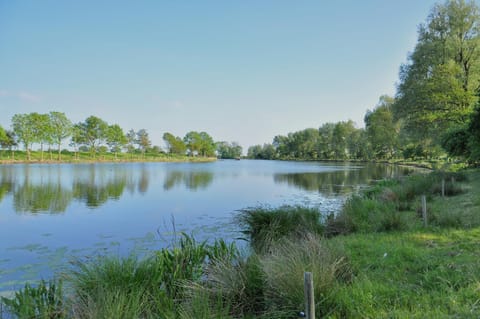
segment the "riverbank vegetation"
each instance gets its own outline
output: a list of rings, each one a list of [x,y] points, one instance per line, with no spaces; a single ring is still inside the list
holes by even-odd
[[[149,134],[145,129],[124,131],[118,124],[109,124],[105,121],[95,116],[90,116],[83,122],[73,124],[64,113],[53,111],[47,114],[31,113],[14,115],[12,119],[12,130],[6,130],[0,126],[0,145],[2,149],[0,153],[0,162],[6,163],[27,162],[68,162],[93,161],[189,161],[193,158],[239,158],[243,150],[238,143],[215,142],[211,136],[205,132],[190,131],[182,138],[169,133],[164,133],[163,138],[166,145],[166,150],[152,144]],[[31,151],[34,145],[39,147],[37,151]],[[68,149],[64,148],[67,143],[72,148]],[[16,149],[23,146],[23,152]]]
[[[335,123],[326,123],[317,128],[310,128],[274,137],[271,143],[252,146],[248,149],[248,157],[260,159],[344,160],[456,160],[465,161],[471,164],[478,164],[480,160],[480,111],[478,82],[480,78],[480,17],[478,5],[473,1],[449,0],[444,3],[435,5],[425,22],[419,26],[417,44],[408,57],[408,61],[400,67],[399,81],[394,97],[386,96],[380,97],[378,104],[366,112],[364,118],[364,128],[358,128],[354,122],[349,120]]]
[[[435,172],[398,179],[380,181],[349,199],[338,214],[323,217],[316,208],[286,206],[277,208],[256,207],[239,211],[237,221],[249,248],[242,250],[222,240],[210,243],[197,241],[189,236],[182,234],[174,247],[160,250],[145,258],[102,256],[76,261],[68,272],[61,274],[49,283],[42,282],[37,287],[27,286],[10,299],[2,299],[4,309],[23,317],[34,312],[40,318],[98,318],[102,317],[135,318],[295,318],[304,307],[303,271],[311,271],[314,277],[317,314],[324,318],[391,317],[425,318],[480,317],[479,293],[480,283],[478,257],[480,253],[480,170],[469,170],[455,173]],[[424,224],[421,209],[421,196],[426,195],[428,224]]]

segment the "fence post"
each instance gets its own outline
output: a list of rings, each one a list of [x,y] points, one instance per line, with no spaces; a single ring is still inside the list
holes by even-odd
[[[426,196],[424,195],[423,194],[421,198],[422,204],[422,214],[424,227],[427,227],[427,211],[426,200]]]
[[[304,275],[304,280],[305,302],[305,310],[306,318],[309,319],[315,319],[315,308],[314,295],[313,276],[311,272],[305,272]]]
[[[445,197],[445,180],[443,177],[442,182],[442,186],[441,190],[442,194],[442,198]]]

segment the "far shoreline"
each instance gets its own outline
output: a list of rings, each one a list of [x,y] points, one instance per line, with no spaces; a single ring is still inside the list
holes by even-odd
[[[17,160],[0,160],[0,165],[35,164],[103,164],[140,163],[208,163],[217,161],[217,158],[213,157],[187,157],[185,158],[157,158],[135,159],[90,159],[92,160],[85,159],[71,160],[73,159],[59,160],[40,160],[36,159],[28,160],[23,159]]]

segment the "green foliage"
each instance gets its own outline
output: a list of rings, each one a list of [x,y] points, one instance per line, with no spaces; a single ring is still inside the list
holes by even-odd
[[[284,237],[296,236],[297,237],[302,237],[307,234],[322,234],[324,229],[321,219],[320,212],[314,208],[295,206],[283,206],[277,208],[259,207],[241,210],[237,217],[237,221],[242,228],[242,232],[246,237],[253,249],[257,252],[267,251],[273,243]]]
[[[30,284],[26,284],[24,288],[17,292],[11,300],[2,296],[1,301],[5,306],[8,312],[20,318],[56,319],[68,318],[64,305],[64,299],[61,281],[51,280],[47,283],[43,279],[36,287],[32,287]]]
[[[195,156],[199,155],[205,157],[210,157],[215,156],[215,144],[211,136],[205,132],[201,132],[191,131],[186,134],[184,138],[184,142],[187,147],[188,152],[191,156]]]
[[[61,160],[61,147],[62,141],[68,137],[72,135],[72,125],[71,121],[67,118],[65,114],[60,112],[53,111],[49,113],[49,117],[51,132],[51,140],[57,144],[58,150],[58,159]]]
[[[18,139],[18,141],[24,145],[25,150],[27,154],[27,160],[30,160],[30,149],[33,143],[38,141],[38,137],[35,134],[35,124],[34,119],[37,113],[32,113],[28,114],[15,114],[12,118],[12,125],[15,135]]]
[[[142,155],[144,158],[146,150],[151,146],[151,142],[147,131],[144,129],[140,129],[136,134],[136,144],[140,147],[138,148],[142,151]]]
[[[108,146],[110,147],[111,151],[115,153],[115,156],[117,156],[117,153],[121,151],[121,148],[127,144],[127,138],[123,131],[123,129],[117,124],[112,125],[108,126],[106,133],[106,141]]]
[[[166,132],[168,133],[164,133],[163,138],[163,139],[167,145],[168,151],[170,154],[185,155],[187,150],[187,147],[183,140],[179,137],[176,137],[170,133]]]
[[[74,137],[76,143],[82,145],[89,147],[91,153],[94,155],[97,151],[98,146],[105,141],[107,136],[108,124],[103,120],[95,116],[90,116],[84,122],[76,124],[76,131]]]
[[[242,148],[239,144],[235,142],[231,143],[226,142],[222,141],[224,142],[217,142],[216,144],[217,156],[222,159],[236,159],[241,157],[242,153]]]
[[[391,109],[394,102],[393,98],[386,96],[381,96],[379,102],[373,111],[367,111],[364,119],[366,128],[366,132],[376,158],[392,158],[397,148],[398,140],[398,126],[393,118],[393,114]]]
[[[480,162],[480,107],[478,104],[475,111],[472,115],[469,122],[465,125],[456,127],[448,131],[443,137],[442,142],[442,146],[450,156],[462,157],[472,163],[476,164]]]
[[[260,145],[256,145],[249,147],[248,151],[247,152],[247,157],[252,159],[256,159],[271,160],[277,159],[277,152],[275,147],[271,144],[266,143],[268,144]]]
[[[397,93],[397,98],[393,108],[396,118],[402,120],[404,131],[415,140],[431,146],[439,143],[439,138],[443,132],[452,127],[465,122],[472,111],[476,100],[477,83],[479,78],[480,56],[475,53],[479,48],[480,40],[480,19],[478,7],[474,2],[466,2],[462,0],[450,0],[442,4],[437,4],[432,10],[425,23],[420,26],[417,45],[409,58],[409,63],[402,66],[400,73],[400,82]]]

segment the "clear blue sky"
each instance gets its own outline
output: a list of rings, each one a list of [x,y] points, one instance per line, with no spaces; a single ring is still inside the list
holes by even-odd
[[[418,25],[424,22],[436,0],[343,0],[287,1],[277,0],[207,1],[68,1],[28,0],[22,1],[0,0],[0,125],[9,129],[12,116],[17,113],[62,111],[74,122],[84,121],[90,115],[98,116],[111,124],[118,124],[125,130],[146,128],[154,144],[163,146],[162,135],[167,131],[183,137],[189,130],[206,131],[216,140],[238,141],[243,147],[270,142],[274,136],[310,127],[318,128],[324,123],[351,119],[361,128],[365,111],[374,107],[381,94],[394,94],[400,65],[405,62],[416,42]]]

